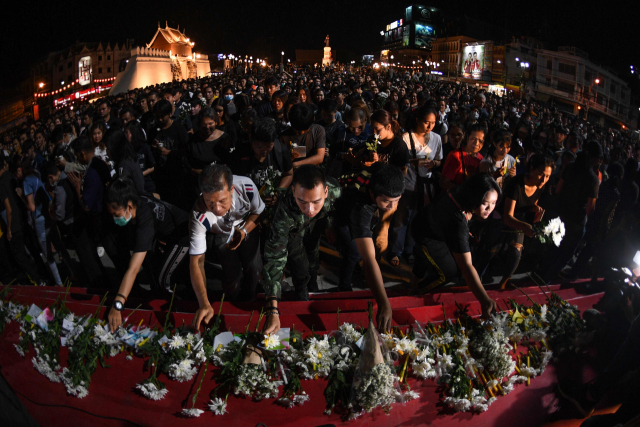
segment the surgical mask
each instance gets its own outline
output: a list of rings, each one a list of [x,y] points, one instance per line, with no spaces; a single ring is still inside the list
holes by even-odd
[[[121,226],[126,226],[131,219],[132,217],[131,215],[127,220],[126,215],[126,209],[125,211],[125,216],[121,217],[114,217],[114,221],[116,225]]]
[[[474,120],[478,120],[479,116],[479,113],[477,112],[473,112],[472,115],[471,115]]]
[[[232,101],[234,97],[233,95],[224,95],[225,102],[226,101]]]

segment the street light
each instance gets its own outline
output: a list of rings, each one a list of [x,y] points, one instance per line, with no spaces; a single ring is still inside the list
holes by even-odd
[[[39,83],[39,88],[41,88],[42,89],[44,85],[44,83],[42,82]]]
[[[596,78],[595,81],[596,85],[599,85],[600,81],[600,79]]]
[[[518,56],[517,58],[516,56],[515,61],[518,62],[519,60]]]

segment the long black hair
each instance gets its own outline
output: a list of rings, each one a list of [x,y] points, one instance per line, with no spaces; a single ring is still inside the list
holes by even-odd
[[[107,132],[105,136],[105,143],[110,152],[110,156],[117,165],[124,160],[137,161],[137,154],[134,150],[133,145],[129,143],[124,133],[119,128],[112,127]]]
[[[492,190],[497,192],[498,196],[498,201],[502,196],[502,192],[496,181],[488,173],[478,173],[465,181],[457,191],[456,199],[463,211],[469,212],[482,205],[486,194]]]
[[[141,147],[143,143],[146,143],[146,138],[141,125],[136,120],[132,120],[125,125],[125,130],[128,130],[131,134],[131,143],[135,152],[139,152]]]

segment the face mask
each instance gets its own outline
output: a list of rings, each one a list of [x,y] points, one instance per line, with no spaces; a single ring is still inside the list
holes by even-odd
[[[474,112],[472,113],[472,117],[474,120],[478,120],[479,116],[479,113],[478,112]]]
[[[514,107],[512,107],[510,111],[513,113],[517,112],[516,111],[516,108]]]
[[[125,216],[121,217],[114,217],[114,221],[116,225],[120,226],[124,226],[128,224],[132,217],[130,216],[127,220],[126,215],[126,209],[125,211]]]
[[[232,101],[234,97],[232,96],[234,95],[225,95],[224,97],[225,101]]]

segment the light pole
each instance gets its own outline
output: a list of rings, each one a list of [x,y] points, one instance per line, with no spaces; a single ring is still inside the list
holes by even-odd
[[[590,82],[590,92],[588,97],[587,98],[586,106],[585,119],[588,120],[588,115],[590,107],[590,99],[591,95],[593,92],[593,83],[595,83],[597,87],[598,84],[599,86],[600,80],[601,79],[597,78],[596,79]],[[595,99],[595,95],[594,93],[594,97]]]
[[[521,61],[520,66],[522,70],[521,77],[520,85],[521,83],[522,91],[521,98],[524,98],[524,92],[526,89],[526,85],[524,81],[525,75],[525,70],[529,68],[530,64],[527,62],[522,62]]]

